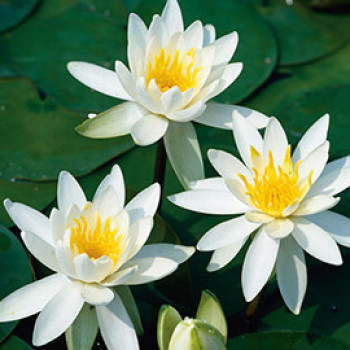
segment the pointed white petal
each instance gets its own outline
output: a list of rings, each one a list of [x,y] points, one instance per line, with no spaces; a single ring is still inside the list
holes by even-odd
[[[297,216],[301,216],[314,214],[330,209],[335,206],[339,202],[340,198],[335,198],[331,196],[320,194],[322,195],[317,195],[306,199],[301,202],[297,209],[293,214],[293,215]]]
[[[329,147],[329,143],[330,142],[326,141],[310,153],[301,163],[299,167],[299,177],[302,181],[306,179],[309,175],[312,170],[312,184],[316,181],[322,172],[327,162],[328,158]]]
[[[215,97],[231,85],[238,77],[242,71],[243,67],[243,63],[239,62],[235,62],[237,63],[232,63],[225,66],[224,70],[220,78],[221,83],[220,84],[220,88],[216,91],[209,97],[211,98]]]
[[[97,274],[97,267],[94,263],[88,256],[86,253],[74,257],[74,263],[75,269],[78,279],[87,282],[95,282],[99,281]],[[102,276],[101,280],[106,276]],[[111,270],[112,266],[111,265],[109,270]]]
[[[231,33],[226,35],[220,38],[213,43],[213,44],[215,48],[215,64],[218,65],[230,61],[237,47],[238,41],[238,36],[237,32],[233,32]]]
[[[203,28],[202,23],[198,20],[194,22],[185,30],[185,31],[183,35],[184,36],[185,46],[186,44],[185,49],[187,51],[193,48],[202,48],[203,44]]]
[[[67,275],[73,278],[76,278],[76,274],[72,256],[72,254],[69,247],[65,247],[62,241],[58,241],[56,245],[56,258],[61,270],[62,271]]]
[[[67,215],[70,209],[73,205],[77,205],[81,211],[85,205],[87,201],[84,193],[80,186],[74,177],[70,173],[66,171],[62,171],[59,176],[58,182],[57,195],[58,208],[66,215]]]
[[[108,349],[115,350],[122,350],[127,349],[138,350],[139,348],[138,342],[134,328],[129,316],[118,294],[116,292],[114,298],[110,304],[102,306],[97,306],[96,309],[98,321],[103,339]]]
[[[215,177],[211,178],[207,178],[202,180],[194,181],[190,183],[190,189],[193,190],[210,190],[227,191],[228,189],[224,180],[222,177]]]
[[[295,239],[301,247],[311,255],[320,260],[327,263],[334,265],[342,265],[342,258],[339,249],[337,245],[331,236],[322,228],[316,224],[304,218],[294,218],[293,221],[294,225],[294,229],[292,233]]]
[[[131,130],[131,134],[133,138],[135,143],[139,145],[144,146],[152,144],[156,142],[163,137],[167,130],[169,122],[164,118],[156,115],[150,114],[144,115],[144,117],[134,124]]]
[[[234,178],[238,179],[237,174],[241,174],[241,175],[245,176],[248,181],[252,179],[252,175],[251,173],[242,162],[228,152],[218,150],[210,149],[208,152],[208,157],[211,163],[217,172],[224,178]]]
[[[80,294],[79,289],[73,284],[71,283],[67,285],[50,300],[39,315],[35,323],[35,326],[33,334],[33,344],[36,346],[40,346],[45,344],[56,338],[66,331],[70,326],[78,315],[83,306],[84,301]]]
[[[216,33],[215,32],[215,28],[213,25],[209,24],[208,24],[204,26],[203,31],[203,47],[207,46],[213,43],[215,40]]]
[[[309,216],[307,219],[319,226],[329,234],[337,243],[350,248],[350,219],[342,215],[330,211],[326,211],[321,213]]]
[[[103,221],[105,221],[109,216],[113,216],[117,214],[121,209],[122,207],[119,201],[119,199],[115,189],[111,186],[109,186],[96,196],[96,194],[94,198],[93,203],[96,209],[101,215],[102,222]]]
[[[129,95],[132,97],[132,100],[136,100],[137,95],[136,92],[136,86],[135,81],[131,73],[128,69],[122,62],[116,60],[115,65],[115,70],[120,82],[124,89],[127,93]]]
[[[227,186],[232,194],[232,196],[237,199],[236,200],[241,202],[245,204],[246,208],[246,210],[244,211],[251,210],[256,210],[256,209],[252,204],[250,198],[246,193],[246,189],[245,186],[241,180],[230,179],[226,179],[225,182]]]
[[[63,215],[63,213],[55,208],[53,208],[50,214],[50,224],[52,235],[53,241],[55,242],[58,240],[62,240],[65,232],[66,227],[65,226],[65,218]]]
[[[156,114],[162,114],[162,110],[161,105],[158,101],[154,100],[153,98],[149,93],[146,86],[145,79],[144,77],[138,77],[137,83],[136,84],[137,100],[141,106],[142,105],[145,108],[150,112]]]
[[[143,117],[145,110],[135,102],[125,102],[99,114],[93,118],[85,120],[82,124],[77,127],[76,131],[80,134],[90,138],[102,139],[107,138],[117,137],[130,134],[132,126],[140,119]]]
[[[266,160],[268,160],[269,151],[271,151],[276,168],[283,164],[287,149],[288,145],[288,141],[285,133],[279,121],[275,118],[271,118],[265,130],[263,150],[263,154]]]
[[[340,158],[330,162],[326,165],[322,174],[322,176],[325,175],[327,175],[337,170],[339,171],[344,168],[346,168],[350,166],[350,156],[345,157],[341,158]]]
[[[27,248],[34,257],[44,265],[55,272],[59,272],[60,270],[55,254],[55,248],[49,244],[40,237],[36,235],[31,232],[26,232],[22,231],[21,236],[23,241]]]
[[[251,124],[235,109],[233,112],[233,132],[237,147],[245,164],[249,167],[251,166],[251,145],[261,154],[263,153],[263,140],[256,127]]]
[[[265,127],[267,125],[269,118],[263,114],[259,112],[246,107],[239,106],[235,105],[231,105],[221,104],[213,102],[207,103],[205,111],[202,113],[200,117],[196,118],[196,122],[206,125],[222,129],[232,130],[233,126],[232,117],[234,109],[236,110],[245,118],[258,129]]]
[[[149,258],[137,258],[135,257],[126,263],[122,267],[121,271],[128,268],[136,266],[138,268],[134,274],[133,274],[127,279],[124,282],[125,285],[135,285],[148,283],[153,281],[158,280],[167,276],[176,270],[178,266],[178,263],[171,259],[161,257]]]
[[[175,112],[187,105],[189,101],[193,95],[193,89],[189,89],[184,92],[181,92],[177,86],[175,86],[163,93],[162,94],[160,101],[162,105],[164,115],[170,115]]]
[[[276,240],[269,237],[264,230],[263,226],[256,235],[247,252],[242,269],[242,285],[244,297],[248,302],[254,299],[254,298],[260,291],[267,282],[270,277],[274,267],[279,248],[280,240]]]
[[[130,218],[130,225],[131,225],[138,220],[145,217],[149,216],[153,217],[157,209],[160,197],[160,191],[161,191],[159,183],[154,183],[139,193],[126,205],[125,209],[128,213]]]
[[[266,224],[264,227],[265,232],[272,238],[275,239],[281,239],[286,237],[293,231],[294,227],[294,225],[292,221],[288,219],[276,219]]]
[[[109,286],[113,287],[114,286],[123,285],[125,281],[129,279],[129,277],[135,273],[137,273],[136,272],[138,268],[136,265],[132,267],[121,270],[119,270],[107,277],[102,283],[105,286]]]
[[[249,211],[245,213],[246,220],[257,223],[267,223],[271,222],[276,219],[275,218],[266,214],[262,212],[256,211]]]
[[[214,251],[207,267],[207,271],[209,272],[213,272],[218,270],[222,268],[232,261],[232,260],[238,253],[241,249],[245,243],[247,241],[248,237],[242,240],[218,249]]]
[[[306,290],[307,284],[307,272],[304,254],[303,250],[299,246],[295,241],[293,237],[290,236],[280,241],[280,249],[277,258],[276,264],[277,280],[282,297],[288,308],[295,314],[299,314]]]
[[[215,226],[204,234],[204,235],[199,241],[197,245],[197,249],[201,251],[210,251],[218,249],[234,243],[240,242],[249,236],[250,234],[261,226],[261,223],[254,223],[247,220],[244,215],[227,221],[226,221]]]
[[[195,119],[201,115],[205,110],[206,106],[204,102],[200,101],[196,103],[185,109],[180,110],[176,112],[167,114],[167,116],[169,119],[174,121],[183,123],[191,121]]]
[[[184,27],[182,15],[178,2],[175,0],[168,0],[165,7],[164,8],[161,17],[164,22],[166,26],[167,32],[169,37],[173,35],[174,33],[178,32],[182,32],[184,31]]]
[[[138,253],[135,257],[135,259],[152,258],[160,257],[172,260],[177,263],[180,264],[188,260],[192,256],[195,251],[194,247],[164,243],[157,244],[153,244],[145,245]]]
[[[109,303],[113,300],[114,296],[113,292],[110,288],[99,285],[100,284],[82,283],[78,282],[77,285],[79,287],[80,293],[85,302],[89,303],[91,305],[105,305]]]
[[[67,66],[69,72],[75,78],[85,85],[97,91],[107,95],[125,100],[133,100],[133,98],[126,92],[121,83],[117,74],[113,71],[90,63],[84,62],[69,62]]]
[[[172,166],[179,180],[185,188],[188,187],[190,182],[196,180],[204,179],[204,169],[203,162],[197,137],[195,129],[192,123],[180,123],[170,122],[167,132],[164,137],[164,143],[167,155]]]
[[[6,322],[22,319],[40,312],[45,306],[68,282],[67,278],[59,274],[56,274],[49,276],[25,286],[17,290],[5,298],[0,303],[0,322]]]
[[[120,167],[116,164],[115,164],[112,169],[110,173],[104,178],[98,187],[94,196],[93,202],[95,201],[95,197],[96,199],[107,187],[112,186],[116,192],[118,197],[119,209],[123,209],[125,202],[125,185],[123,175]]]
[[[326,141],[327,137],[329,122],[329,115],[325,113],[325,115],[317,120],[307,131],[303,136],[299,142],[294,152],[293,157],[293,163],[295,164],[298,160],[302,160],[306,158],[309,154]]]
[[[234,196],[233,196],[231,192],[227,190],[223,191],[215,190],[191,190],[173,195],[169,196],[168,199],[176,205],[186,209],[201,213],[225,215],[234,214],[238,214],[243,213],[249,208],[243,203]]]
[[[49,244],[53,244],[52,234],[51,236],[49,219],[44,215],[38,211],[30,207],[20,203],[10,201],[8,198],[4,202],[4,206],[9,215],[15,224],[23,231],[29,231],[33,233],[45,241]]]

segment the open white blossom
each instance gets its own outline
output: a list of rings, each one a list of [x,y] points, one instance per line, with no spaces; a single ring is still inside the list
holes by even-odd
[[[192,121],[215,127],[227,129],[232,128],[232,110],[236,108],[258,127],[265,127],[268,119],[261,114],[247,108],[207,102],[231,85],[241,73],[243,63],[229,63],[236,49],[238,42],[238,34],[233,32],[215,40],[215,28],[211,25],[203,26],[199,20],[193,22],[185,31],[181,11],[176,0],[168,0],[161,16],[155,15],[149,27],[135,14],[130,15],[128,25],[128,56],[129,70],[121,61],[116,61],[114,71],[86,62],[70,62],[67,69],[76,79],[93,89],[109,96],[128,101],[110,109],[85,122],[77,128],[78,132],[85,136],[93,138],[107,138],[130,134],[136,144],[143,146],[153,144],[163,137],[168,157],[180,181],[186,187],[190,181],[204,178],[203,163],[195,130]]]
[[[244,214],[214,226],[201,238],[197,246],[200,251],[214,251],[207,269],[213,271],[220,269],[232,260],[251,235],[252,241],[245,257],[242,272],[242,288],[246,300],[251,301],[260,291],[275,271],[282,296],[289,309],[295,313],[299,313],[306,290],[307,282],[307,274],[303,250],[320,260],[333,265],[341,265],[342,259],[337,243],[350,247],[350,219],[328,210],[337,205],[339,198],[333,197],[350,186],[350,157],[342,158],[327,164],[329,147],[327,136],[329,116],[325,115],[312,125],[299,142],[292,156],[286,135],[278,120],[271,117],[263,138],[255,127],[236,112],[233,118],[233,132],[243,163],[229,153],[218,150],[210,150],[208,154],[210,162],[221,176],[196,182],[192,185],[193,190],[171,196],[170,200],[177,205],[198,212],[214,214]]]
[[[23,287],[11,294],[0,302],[0,322],[6,322],[21,319],[40,312],[35,324],[32,343],[37,346],[45,344],[58,337],[69,328],[81,312],[80,319],[93,316],[82,311],[84,303],[95,306],[93,318],[97,318],[95,334],[99,328],[108,349],[139,349],[137,337],[128,310],[129,306],[123,303],[123,296],[118,292],[118,288],[151,282],[168,275],[193,254],[195,248],[169,244],[157,244],[145,245],[153,226],[153,218],[159,201],[160,186],[156,183],[147,188],[137,195],[124,207],[125,197],[125,189],[123,177],[119,166],[115,165],[99,186],[91,203],[87,201],[83,191],[72,175],[64,171],[59,176],[57,197],[58,207],[52,210],[49,218],[26,205],[5,200],[6,211],[22,231],[21,236],[28,250],[43,264],[56,273]]]

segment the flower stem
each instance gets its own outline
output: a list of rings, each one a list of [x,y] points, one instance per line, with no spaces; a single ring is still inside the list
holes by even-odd
[[[260,303],[263,298],[265,291],[265,286],[260,292],[248,305],[245,311],[245,314],[244,314],[246,322],[248,323],[252,323],[253,322],[259,307],[259,305]]]
[[[163,189],[164,180],[165,176],[166,162],[166,153],[164,143],[162,138],[158,141],[156,159],[154,171],[154,175],[153,182],[157,182],[161,185],[162,192],[157,211],[159,215],[160,214],[162,205]]]

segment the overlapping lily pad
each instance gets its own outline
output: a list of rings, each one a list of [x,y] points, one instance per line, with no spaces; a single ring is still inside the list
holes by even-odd
[[[133,148],[133,143],[129,137],[120,138],[111,140],[93,140],[82,137],[74,132],[74,127],[82,122],[85,117],[69,112],[50,99],[41,100],[38,94],[28,80],[21,79],[5,80],[0,80],[0,128],[2,132],[0,140],[0,161],[1,177],[5,179],[22,178],[36,180],[43,180],[56,179],[61,170],[68,170],[76,176],[86,174],[112,158],[117,156]]]
[[[2,0],[0,4],[0,33],[5,31],[11,28],[19,23],[31,13],[40,2],[40,0]]]
[[[19,338],[15,336],[10,336],[12,337],[8,338],[5,342],[0,345],[0,349],[3,350],[30,350],[32,349],[29,345]]]
[[[0,226],[0,282],[1,286],[0,293],[0,299],[2,299],[9,294],[20,287],[30,282],[32,278],[29,264],[29,260],[23,247],[14,234],[1,225]],[[17,322],[13,322],[9,323],[0,323],[0,341],[7,337],[17,324]]]

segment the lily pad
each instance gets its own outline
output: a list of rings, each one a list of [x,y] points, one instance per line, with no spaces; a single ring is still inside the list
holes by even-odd
[[[32,277],[28,257],[23,247],[14,234],[4,227],[0,225],[0,282],[1,286],[0,293],[0,300],[8,295],[15,290],[32,281]],[[9,323],[0,323],[0,342],[9,335],[18,322],[11,322]]]
[[[12,337],[8,338],[5,342],[0,345],[0,349],[3,350],[30,350],[33,348],[29,346],[29,345],[19,338],[15,336],[10,336]]]
[[[2,0],[0,4],[0,33],[5,31],[13,27],[19,23],[31,13],[40,2],[40,0]]]
[[[0,128],[2,132],[0,140],[0,161],[1,177],[5,179],[20,179],[45,180],[56,179],[61,170],[68,170],[76,176],[87,174],[107,161],[133,148],[133,143],[129,137],[125,137],[111,140],[91,140],[77,135],[74,131],[74,127],[82,122],[84,118],[66,110],[50,99],[41,100],[37,92],[27,80],[21,79],[12,79],[8,80],[2,79],[0,83]]]
[[[238,79],[222,94],[217,99],[218,101],[235,103],[242,100],[248,96],[262,84],[271,74],[275,66],[277,57],[277,45],[273,34],[270,28],[260,17],[253,8],[244,1],[231,1],[219,0],[215,2],[215,6],[209,1],[194,0],[189,2],[179,0],[186,25],[188,25],[198,19],[202,21],[204,24],[209,23],[215,26],[218,37],[236,30],[239,35],[239,42],[237,51],[232,60],[243,62],[244,67],[242,72]],[[163,3],[153,0],[151,1],[141,2],[139,6],[135,8],[134,12],[139,13],[148,24],[153,14],[162,12]]]
[[[267,0],[265,6],[257,6],[264,19],[270,24],[274,31],[279,45],[280,52],[279,65],[292,65],[305,63],[326,56],[339,48],[347,41],[350,36],[350,14],[333,14],[316,12],[304,6],[301,2],[295,1],[292,6],[288,5],[285,1],[273,0]]]

